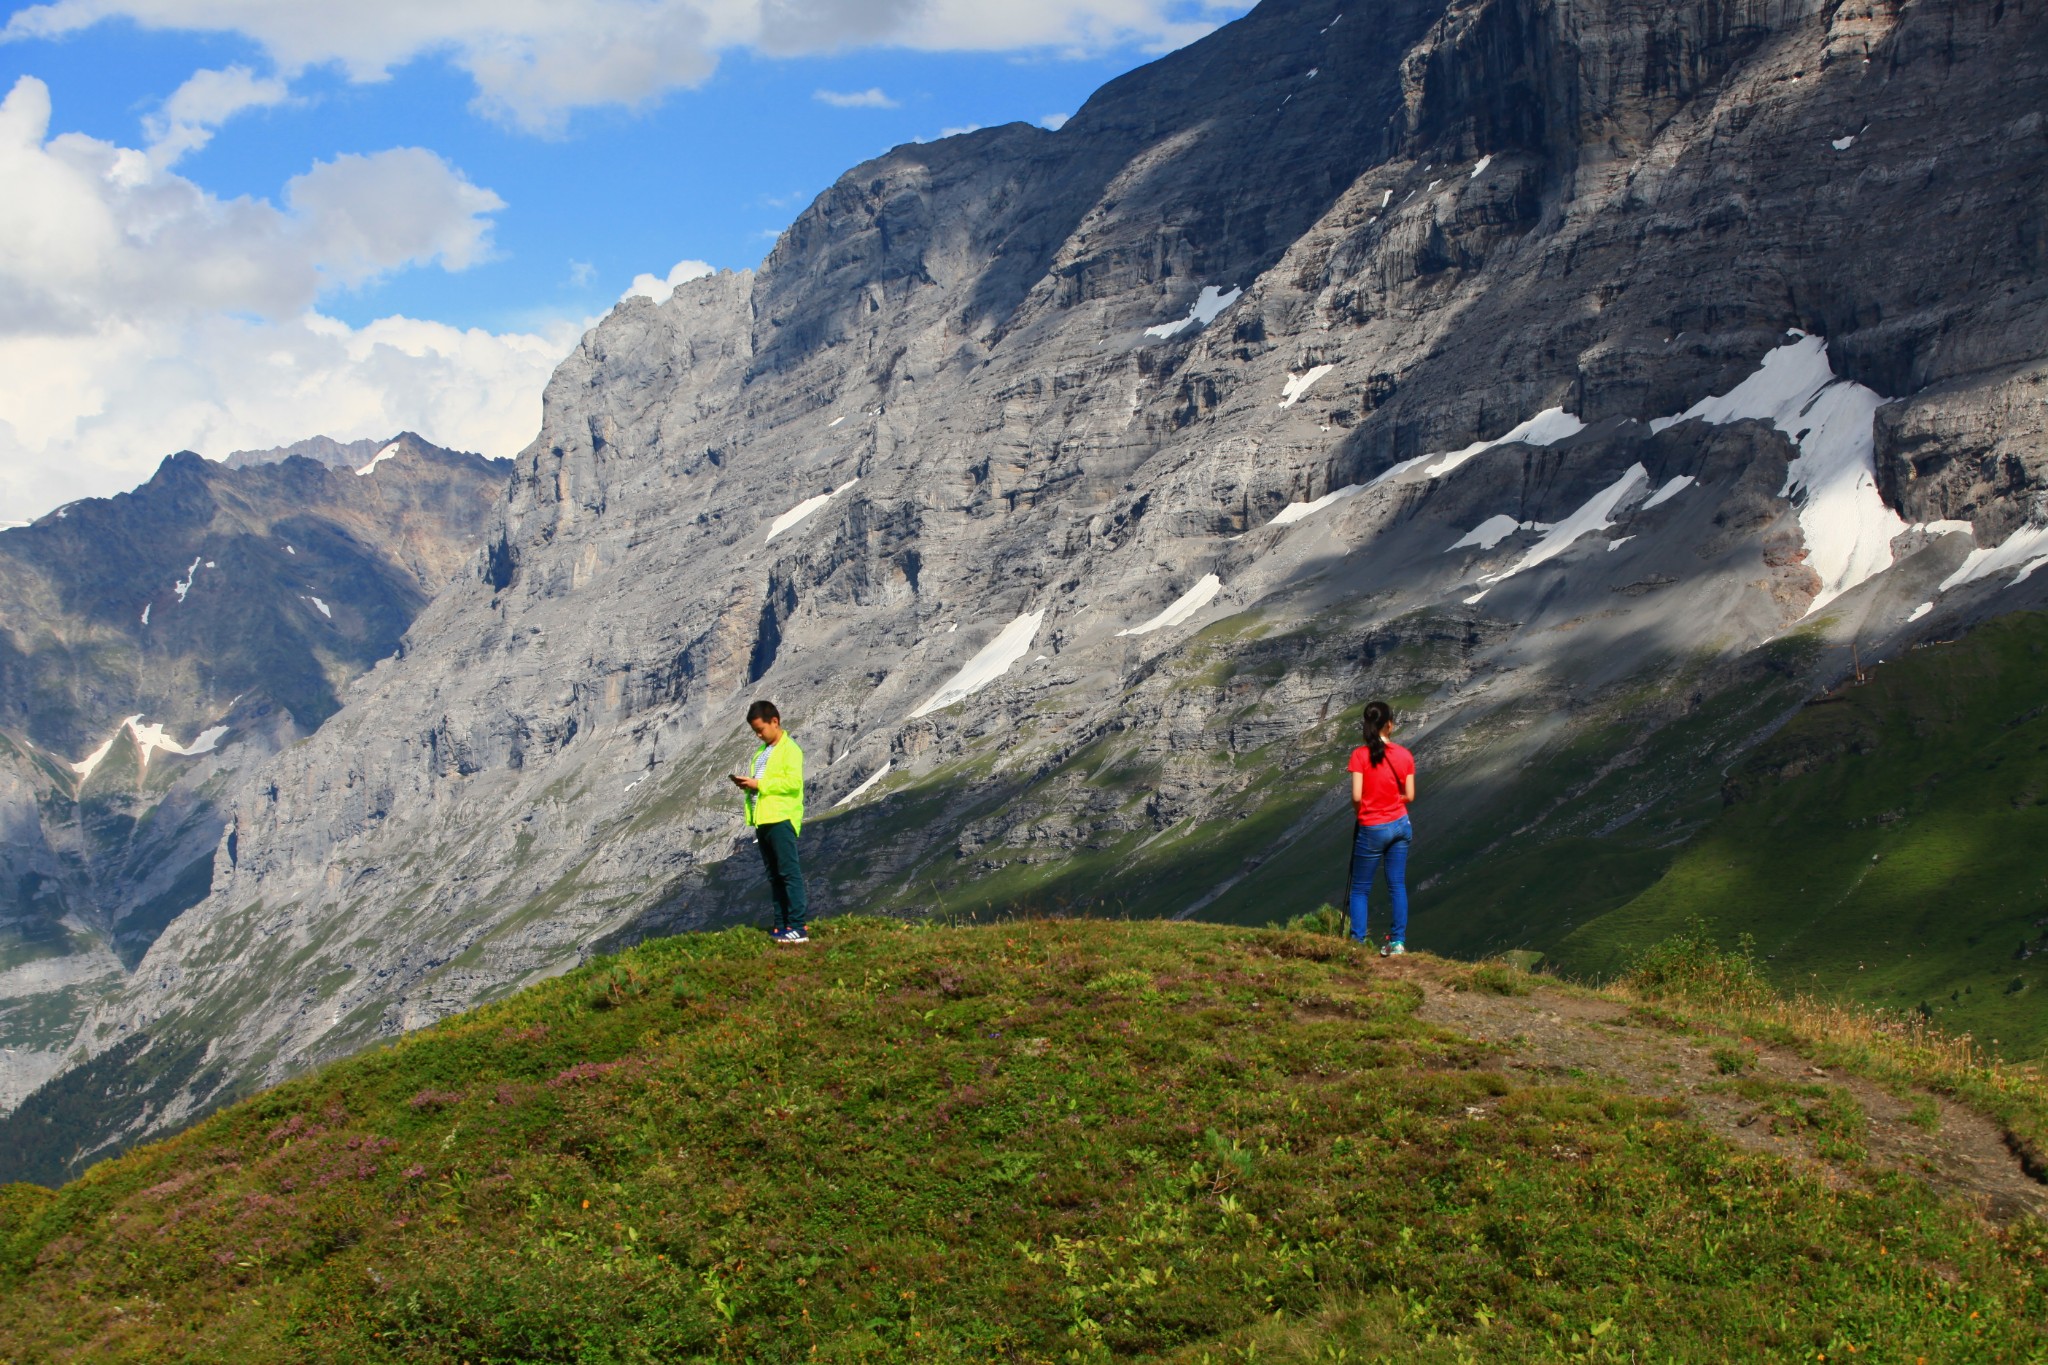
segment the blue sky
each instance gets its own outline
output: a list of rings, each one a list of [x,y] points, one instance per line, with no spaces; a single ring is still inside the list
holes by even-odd
[[[349,8],[258,0],[61,0],[12,9],[0,49],[0,174],[21,196],[0,218],[1,521],[37,516],[68,498],[131,487],[180,445],[212,456],[323,432],[345,439],[411,426],[441,442],[508,455],[532,433],[546,371],[636,278],[693,259],[724,269],[755,266],[803,205],[847,168],[900,142],[1013,120],[1056,123],[1105,81],[1245,10],[1240,0],[920,0],[440,0],[356,0]]]

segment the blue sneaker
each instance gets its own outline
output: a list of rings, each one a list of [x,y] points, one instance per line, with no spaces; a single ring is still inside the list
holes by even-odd
[[[802,927],[792,927],[775,932],[772,937],[774,942],[782,944],[802,944],[810,942],[808,936]]]
[[[1400,941],[1396,940],[1387,942],[1381,949],[1380,956],[1387,957],[1405,955],[1405,945]]]

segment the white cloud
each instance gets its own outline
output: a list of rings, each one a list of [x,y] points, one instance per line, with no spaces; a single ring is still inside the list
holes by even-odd
[[[679,284],[714,273],[713,268],[702,260],[685,260],[677,263],[668,273],[665,279],[646,273],[639,274],[621,297],[621,301],[637,296],[646,296],[658,303],[666,302]]]
[[[499,195],[470,183],[435,154],[422,148],[397,148],[369,155],[343,154],[286,183],[286,199],[324,276],[344,284],[359,284],[402,266],[437,263],[450,270],[464,269],[488,257],[490,224],[485,215],[506,207]]]
[[[409,147],[320,163],[285,186],[286,209],[248,198],[221,200],[137,151],[74,133],[49,137],[50,99],[43,82],[23,76],[0,105],[0,247],[0,335],[92,329],[114,318],[135,319],[219,309],[279,318],[302,312],[331,283],[359,284],[406,266],[436,262],[456,270],[480,260],[488,250],[491,212],[504,206],[498,196],[473,184],[431,152]]]
[[[320,433],[345,441],[416,430],[438,443],[500,457],[518,452],[539,428],[542,388],[582,332],[579,324],[563,322],[546,334],[498,334],[393,316],[358,328],[310,311],[282,322],[214,315],[146,326],[117,322],[92,332],[55,338],[0,337],[0,425],[0,517],[34,516],[79,497],[107,495],[136,486],[172,451],[191,448],[218,458],[235,449],[270,447]]]
[[[673,89],[698,85],[715,69],[718,53],[741,46],[785,56],[832,51],[865,44],[890,44],[925,50],[1001,51],[1032,47],[1082,55],[1128,44],[1155,51],[1181,46],[1250,7],[1237,0],[1037,0],[1031,4],[991,4],[984,0],[440,0],[356,0],[349,4],[279,3],[275,0],[54,0],[15,11],[3,32],[6,38],[57,37],[120,18],[148,28],[240,34],[258,43],[286,80],[312,65],[337,64],[355,81],[381,80],[397,65],[427,55],[442,55],[473,78],[481,112],[531,131],[554,131],[576,107],[647,104]]]
[[[1051,113],[1043,116],[1040,120],[1041,126],[1056,131],[1063,127],[1068,121],[1071,115],[1067,113]]]
[[[157,112],[144,118],[151,159],[159,166],[169,166],[188,153],[205,147],[221,124],[243,110],[279,105],[289,98],[287,83],[274,77],[258,78],[247,66],[233,65],[221,70],[201,69],[176,90]]]
[[[586,287],[595,280],[597,272],[594,263],[572,259],[569,263],[568,281],[574,287]]]
[[[859,108],[892,109],[899,108],[900,104],[878,87],[872,87],[864,91],[842,92],[819,89],[814,92],[814,98],[818,101],[837,108]]]
[[[502,202],[427,151],[402,149],[323,162],[286,184],[283,208],[258,199],[218,199],[143,152],[72,133],[49,136],[49,91],[39,80],[21,78],[0,110],[0,342],[0,517],[32,516],[79,496],[109,494],[135,485],[166,454],[184,447],[210,454],[280,444],[319,432],[347,440],[413,428],[444,444],[510,455],[537,430],[543,384],[582,328],[571,320],[526,334],[500,335],[396,317],[354,329],[315,310],[321,291],[423,263],[459,270],[489,252],[489,215]]]

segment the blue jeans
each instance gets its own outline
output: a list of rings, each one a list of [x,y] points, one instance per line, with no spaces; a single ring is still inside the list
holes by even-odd
[[[1367,928],[1369,892],[1383,865],[1391,892],[1392,906],[1391,941],[1404,943],[1409,909],[1404,875],[1413,834],[1410,819],[1404,818],[1384,824],[1357,827],[1350,868],[1349,917],[1352,938],[1359,943],[1370,941]]]

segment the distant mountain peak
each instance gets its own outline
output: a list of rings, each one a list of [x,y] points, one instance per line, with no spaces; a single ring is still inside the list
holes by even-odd
[[[333,467],[345,467],[361,472],[368,466],[403,449],[444,450],[412,431],[402,431],[393,436],[341,442],[325,435],[317,435],[285,445],[264,449],[248,449],[231,452],[221,463],[230,468],[244,468],[254,465],[278,463],[295,456],[305,457]]]

